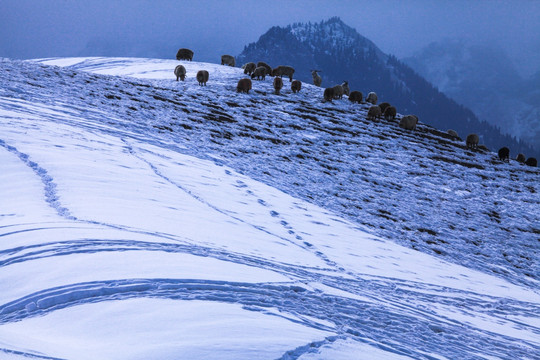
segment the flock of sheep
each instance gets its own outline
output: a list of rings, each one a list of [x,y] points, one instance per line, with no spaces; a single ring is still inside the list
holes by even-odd
[[[274,77],[273,84],[275,94],[279,94],[283,86],[282,76],[286,75],[290,79],[292,93],[301,91],[302,82],[298,80],[293,80],[295,69],[289,66],[279,66],[273,69],[266,62],[248,62],[242,66],[244,73],[251,78],[241,78],[237,84],[237,92],[248,93],[252,88],[252,79],[265,80],[267,75]],[[377,105],[378,99],[375,92],[371,92],[365,97],[365,102],[370,104],[367,115],[367,120],[375,120],[383,117],[387,120],[394,120],[398,114],[395,107],[386,102],[381,103]],[[363,104],[363,94],[359,91],[350,91],[347,80],[341,84],[324,89],[323,96],[325,102],[343,98],[346,94],[350,102]],[[399,127],[408,130],[415,130],[419,118],[415,115],[403,115],[400,120]],[[466,149],[476,149],[482,147],[479,143],[479,135],[470,133],[466,138]],[[177,51],[176,59],[192,61],[194,53],[191,49],[182,48]],[[519,163],[537,167],[537,160],[531,157],[527,159],[523,154],[518,154],[516,159]],[[210,77],[207,70],[199,70],[196,75],[199,85],[204,86]],[[184,65],[177,65],[174,71],[177,80],[185,81],[186,71]],[[510,152],[506,146],[498,150],[499,160],[509,162]],[[221,65],[236,66],[235,58],[230,55],[222,55],[221,60]],[[314,85],[320,87],[323,80],[319,74],[320,70],[311,70]],[[456,131],[448,129],[448,135],[457,140],[460,139]]]

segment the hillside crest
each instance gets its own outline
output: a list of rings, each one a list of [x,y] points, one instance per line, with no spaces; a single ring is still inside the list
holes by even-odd
[[[335,17],[318,23],[297,23],[283,27],[273,27],[260,37],[258,41],[247,45],[237,59],[238,64],[252,62],[265,61],[273,67],[280,65],[290,65],[296,69],[295,77],[307,83],[312,83],[310,70],[315,69],[322,70],[321,75],[323,79],[322,87],[330,87],[347,80],[352,90],[358,90],[365,94],[371,91],[378,93],[380,101],[386,101],[396,106],[399,112],[415,114],[424,122],[442,130],[453,129],[464,136],[470,133],[477,133],[485,145],[495,151],[504,146],[509,147],[515,154],[524,152],[528,156],[535,156],[536,152],[529,146],[508,135],[503,135],[498,128],[484,121],[479,120],[473,112],[448,97],[406,65],[393,56],[385,54],[372,42],[344,23],[341,19]]]

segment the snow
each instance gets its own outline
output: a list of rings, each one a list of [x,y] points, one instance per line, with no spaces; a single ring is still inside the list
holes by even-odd
[[[365,222],[356,222],[329,204],[319,204],[284,184],[292,167],[300,169],[295,181],[306,182],[319,171],[306,166],[260,160],[246,167],[230,159],[241,147],[211,145],[213,136],[197,141],[192,133],[166,130],[174,121],[195,127],[201,115],[209,117],[203,131],[227,131],[227,124],[243,124],[246,108],[263,107],[250,115],[278,123],[291,122],[299,128],[291,138],[329,140],[324,133],[314,131],[291,115],[289,106],[302,105],[351,111],[351,104],[320,104],[317,89],[306,84],[296,100],[287,91],[280,97],[271,94],[270,80],[255,82],[254,91],[247,95],[234,93],[236,80],[243,77],[241,69],[205,63],[183,62],[189,75],[186,82],[175,82],[171,72],[178,61],[125,58],[64,58],[25,62],[3,60],[2,65],[11,78],[0,91],[0,267],[0,358],[91,359],[369,359],[535,358],[540,350],[540,295],[536,278],[509,271],[502,263],[470,265],[466,247],[456,243],[447,259],[400,244],[399,232],[389,239],[364,224],[374,218],[366,213]],[[444,181],[424,183],[422,191],[464,201],[477,197],[472,189],[439,170]],[[529,201],[522,205],[529,228],[537,226],[538,214],[533,212],[540,190],[499,199],[510,204],[517,198]],[[363,166],[417,171],[406,161],[365,159]],[[193,79],[198,68],[211,71],[207,88],[200,88]],[[256,179],[263,171],[284,172],[274,183]],[[250,139],[246,151],[264,151],[265,139]],[[510,165],[525,180],[539,174]],[[495,258],[500,250],[495,243],[481,250]],[[538,258],[524,271],[538,275]],[[436,228],[436,224],[414,217],[421,227]],[[271,139],[275,135],[262,128],[251,130]],[[382,175],[369,180],[381,184],[388,183]],[[488,271],[498,266],[506,276]],[[333,184],[319,183],[321,193]],[[528,243],[534,256],[539,244]],[[209,125],[222,115],[220,127]],[[474,168],[462,176],[475,178]],[[257,119],[250,117],[250,126],[257,127]],[[177,101],[175,110],[164,105]],[[406,146],[404,141],[386,148]],[[365,108],[353,116],[365,116]],[[225,112],[223,102],[231,103]]]
[[[44,317],[30,319],[27,323],[15,323],[7,327],[9,340],[22,346],[34,342],[46,353],[58,358],[95,359],[116,359],[120,358],[133,359],[238,359],[239,352],[245,358],[278,358],[288,347],[308,342],[314,337],[323,337],[329,333],[304,326],[276,316],[268,316],[261,313],[242,309],[241,305],[207,301],[181,301],[141,298],[95,304],[86,304],[57,311]],[[138,333],[132,330],[139,329]]]
[[[361,358],[362,354],[367,357],[383,360],[402,360],[413,359],[413,358],[389,351],[391,348],[380,348],[376,345],[349,340],[351,339],[340,339],[333,343],[332,346],[326,346],[321,347],[320,351],[316,353],[309,353],[301,355],[298,359],[301,360],[312,360],[335,359],[350,359],[352,353]]]

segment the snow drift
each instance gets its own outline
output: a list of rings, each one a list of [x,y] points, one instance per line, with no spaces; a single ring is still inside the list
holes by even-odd
[[[428,125],[413,133],[405,133],[393,122],[366,122],[366,108],[343,101],[322,105],[320,89],[305,85],[299,94],[273,95],[271,80],[256,82],[250,95],[235,93],[236,81],[244,76],[241,69],[205,63],[186,63],[187,82],[175,82],[173,72],[176,61],[108,58],[72,58],[22,62],[2,59],[0,98],[0,269],[0,356],[7,359],[334,359],[534,358],[540,349],[538,275],[538,169],[498,163],[490,153],[472,153]],[[210,71],[208,87],[200,88],[193,76],[200,68]]]

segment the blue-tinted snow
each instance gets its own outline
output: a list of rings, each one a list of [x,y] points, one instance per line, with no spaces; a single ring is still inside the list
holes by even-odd
[[[341,100],[322,104],[322,90],[305,84],[300,94],[292,94],[286,85],[280,96],[272,94],[271,79],[256,81],[249,95],[235,93],[236,81],[244,76],[241,70],[213,64],[183,62],[189,72],[186,82],[175,82],[172,71],[179,62],[153,59],[75,58],[43,60],[39,63],[2,60],[0,96],[0,199],[0,355],[9,358],[95,359],[99,358],[332,359],[534,358],[540,350],[538,274],[539,204],[538,169],[499,162],[492,153],[466,151],[463,144],[422,123],[416,133],[404,132],[393,122],[366,122],[366,107]],[[198,86],[193,75],[201,68],[211,71],[207,88]]]

